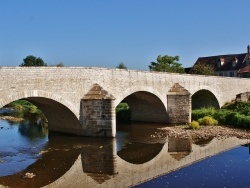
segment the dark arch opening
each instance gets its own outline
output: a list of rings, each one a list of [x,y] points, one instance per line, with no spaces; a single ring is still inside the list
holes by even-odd
[[[80,125],[79,121],[73,112],[68,108],[62,104],[54,100],[48,98],[38,97],[27,97],[29,98],[25,98],[25,100],[29,101],[38,107],[45,115],[49,123],[49,129],[50,131],[61,132],[71,134],[76,134],[75,130],[79,129]]]
[[[162,102],[158,97],[151,93],[143,91],[140,91],[133,93],[122,100],[123,103],[127,103],[131,111],[131,121],[140,122],[147,122],[162,123],[166,123],[167,121],[167,113],[165,107]]]
[[[192,107],[193,111],[195,109],[199,109],[205,107],[205,108],[210,107],[214,107],[212,108],[218,109],[220,108],[219,103],[217,99],[213,93],[207,90],[202,90],[198,91],[192,95]]]

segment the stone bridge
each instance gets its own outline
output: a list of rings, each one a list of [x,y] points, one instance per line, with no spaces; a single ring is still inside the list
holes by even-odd
[[[249,79],[209,76],[201,76],[185,74],[179,74],[155,72],[115,69],[83,67],[0,67],[0,108],[18,99],[25,99],[30,101],[39,107],[45,114],[49,122],[49,130],[85,136],[104,136],[115,137],[116,131],[116,125],[115,108],[122,101],[127,102],[131,109],[131,120],[136,121],[164,123],[187,123],[191,121],[191,109],[206,106],[212,106],[219,108],[227,102],[235,98],[238,93],[250,92],[250,84]]]

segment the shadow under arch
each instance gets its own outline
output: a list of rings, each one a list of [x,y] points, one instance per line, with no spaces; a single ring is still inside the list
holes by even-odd
[[[78,129],[79,131],[80,129],[80,123],[78,119],[72,111],[68,108],[62,104],[54,100],[42,97],[29,97],[23,99],[27,100],[37,106],[45,115],[49,123],[49,130],[52,131],[65,133],[72,134],[76,134]]]
[[[167,114],[167,112],[164,104],[160,98],[154,94],[146,91],[137,91],[133,93],[132,93],[124,98],[122,101],[123,102],[127,103],[131,110],[131,121],[144,122],[165,123],[168,121]]]
[[[49,122],[49,129],[50,131],[61,132],[71,134],[81,134],[81,130],[80,123],[76,115],[76,110],[74,107],[72,110],[72,104],[68,102],[61,97],[56,95],[50,94],[52,93],[36,90],[30,91],[24,90],[26,91],[14,93],[7,96],[3,99],[0,99],[0,107],[2,107],[16,100],[23,99],[30,101],[32,103],[42,110]]]
[[[216,109],[220,109],[220,105],[215,95],[210,91],[205,89],[202,89],[196,92],[192,95],[192,109],[199,109],[205,107],[205,108],[210,107],[214,107]]]

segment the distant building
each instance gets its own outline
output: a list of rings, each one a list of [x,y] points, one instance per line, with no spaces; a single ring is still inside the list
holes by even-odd
[[[250,78],[250,47],[248,44],[247,49],[247,53],[235,54],[222,55],[203,57],[199,57],[195,63],[194,65],[200,63],[209,64],[213,67],[215,71],[218,76],[235,77],[239,77]],[[189,73],[192,72],[192,68],[189,72]]]

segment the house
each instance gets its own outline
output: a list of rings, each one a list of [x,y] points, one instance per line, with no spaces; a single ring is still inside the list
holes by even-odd
[[[247,49],[247,53],[235,54],[222,55],[203,57],[199,57],[197,60],[194,65],[202,63],[212,65],[210,66],[214,67],[215,73],[219,76],[235,77],[239,77],[250,78],[250,47],[248,44]],[[188,72],[192,74],[192,69]]]

